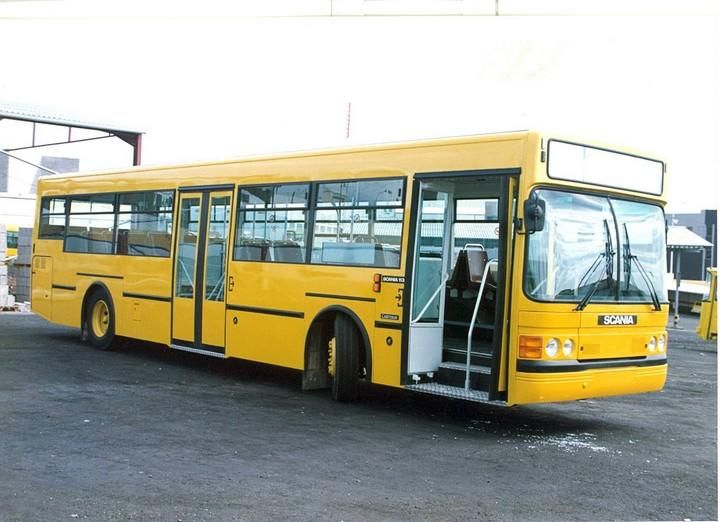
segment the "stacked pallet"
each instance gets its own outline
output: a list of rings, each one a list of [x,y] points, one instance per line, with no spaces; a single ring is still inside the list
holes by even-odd
[[[29,302],[31,293],[31,267],[32,245],[32,228],[20,228],[18,234],[18,253],[12,271],[15,281],[14,288],[15,300],[18,302]]]

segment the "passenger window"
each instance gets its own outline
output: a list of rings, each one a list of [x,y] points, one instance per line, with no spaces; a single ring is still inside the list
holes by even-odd
[[[319,184],[312,245],[312,262],[317,263],[398,268],[400,264],[400,251],[403,217],[403,179],[389,180],[350,181]]]
[[[233,260],[297,263],[304,263],[306,250],[306,227],[309,193],[309,184],[288,184],[240,188],[238,209],[233,256]]]
[[[174,191],[147,191],[143,192],[120,193],[118,207],[118,229],[117,254],[141,256],[169,257],[172,234],[172,216],[174,197]]]
[[[64,247],[66,252],[113,254],[114,250],[115,220],[115,202],[116,194],[107,194],[70,196],[70,211]]]

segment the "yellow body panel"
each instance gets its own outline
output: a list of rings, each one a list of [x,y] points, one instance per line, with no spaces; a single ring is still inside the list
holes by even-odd
[[[300,265],[263,263],[244,261],[230,261],[229,275],[235,283],[228,290],[227,302],[230,307],[227,319],[227,355],[256,361],[299,369],[303,367],[306,327],[304,286],[296,284],[311,276],[302,269],[310,268]],[[241,306],[242,310],[232,309]]]
[[[226,353],[230,357],[234,357],[301,370],[304,366],[304,344],[301,340],[305,331],[304,322],[294,318],[239,311],[232,311],[228,313],[227,322],[228,341]]]
[[[637,307],[623,306],[604,307],[600,305],[589,306],[582,314],[578,342],[582,349],[578,359],[596,359],[647,356],[647,343],[651,336],[668,335],[665,330],[667,321],[667,309],[658,312],[652,311],[638,312]],[[630,312],[637,317],[638,324],[631,326],[620,325],[610,327],[597,325],[597,317],[601,314],[621,314]]]
[[[217,347],[225,347],[225,302],[219,302],[204,301],[202,307],[203,322],[202,337],[202,344]]]
[[[53,258],[49,256],[34,256],[32,262],[32,270],[31,274],[32,280],[32,305],[35,312],[49,320],[53,320],[52,307],[53,302],[52,295],[53,290],[52,285],[52,264]]]
[[[663,387],[666,380],[667,370],[667,365],[642,368],[625,368],[598,370],[586,370],[581,372],[553,374],[517,373],[516,378],[518,385],[513,390],[512,403],[519,404],[566,401],[598,397],[658,391]]]
[[[400,329],[403,321],[403,306],[405,299],[406,286],[404,278],[404,273],[399,270],[383,268],[373,272],[381,275],[381,284],[380,291],[370,294],[376,299],[373,320],[375,325],[374,330],[372,361],[372,374],[373,382],[380,384],[392,386],[400,386],[402,338]]]
[[[168,344],[170,326],[171,306],[169,302],[160,302],[152,300],[133,298],[123,298],[121,315],[130,319],[120,324],[116,324],[116,333],[121,336],[134,337],[142,331],[143,339],[152,342],[164,344]]]
[[[193,299],[180,297],[175,297],[173,301],[172,328],[172,339],[179,340],[191,343],[194,341],[195,331],[195,305]]]

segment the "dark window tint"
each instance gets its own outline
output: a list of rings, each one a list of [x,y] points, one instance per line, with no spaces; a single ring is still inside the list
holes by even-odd
[[[172,212],[173,206],[174,192],[170,191],[147,191],[145,192],[121,193],[119,196],[119,212],[138,212],[142,213],[159,212]]]
[[[39,228],[38,237],[41,239],[63,239],[65,233],[66,219],[65,215],[66,205],[66,199],[63,197],[44,197],[41,201],[41,213],[39,221]]]
[[[65,237],[64,248],[66,252],[112,254],[114,250],[115,236],[115,206],[116,194],[99,194],[77,195],[70,196],[70,209]]]
[[[172,213],[118,213],[118,227],[117,254],[166,257],[170,255],[170,248],[172,232]]]
[[[113,253],[114,237],[114,223],[115,215],[112,213],[99,213],[95,214],[86,214],[70,215],[65,240],[65,251],[69,252],[88,253],[100,253],[109,254]]]
[[[18,246],[18,232],[12,231],[8,231],[7,234],[7,248],[11,248],[16,249]]]
[[[41,212],[44,214],[65,214],[65,205],[66,201],[64,197],[43,197],[41,203]]]
[[[78,195],[71,197],[70,212],[72,214],[83,213],[105,213],[114,212],[115,208],[115,193],[111,194]]]
[[[170,191],[147,191],[143,192],[123,193],[119,195],[117,224],[118,228],[117,247],[117,253],[127,255],[165,257],[169,257],[172,234],[172,215],[174,192]]]

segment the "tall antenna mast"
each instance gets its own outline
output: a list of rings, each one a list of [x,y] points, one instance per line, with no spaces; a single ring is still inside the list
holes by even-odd
[[[350,139],[351,118],[351,104],[350,100],[347,104],[347,110],[346,131],[346,139]]]

